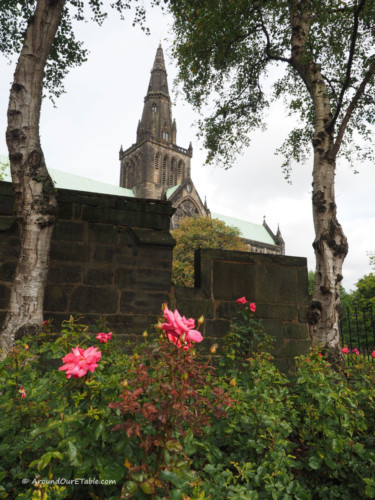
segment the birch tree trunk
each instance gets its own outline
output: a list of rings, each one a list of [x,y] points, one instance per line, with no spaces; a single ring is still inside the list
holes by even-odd
[[[337,213],[335,199],[335,174],[337,150],[334,146],[334,131],[332,125],[332,112],[327,90],[319,65],[314,62],[307,46],[307,42],[311,23],[310,11],[307,1],[290,0],[290,16],[292,31],[291,45],[292,49],[292,64],[303,80],[313,101],[314,113],[314,129],[313,146],[314,150],[313,187],[312,203],[315,237],[313,245],[316,259],[316,267],[313,298],[309,308],[307,319],[311,338],[314,344],[319,346],[327,355],[329,360],[338,368],[343,367],[344,361],[340,348],[339,323],[342,312],[339,289],[342,278],[342,266],[348,251],[348,243],[342,228],[337,219]]]
[[[15,203],[20,239],[20,255],[13,282],[8,312],[0,336],[1,358],[4,358],[16,339],[29,332],[37,334],[40,330],[43,319],[44,290],[48,269],[50,242],[57,211],[57,202],[53,184],[47,170],[40,142],[39,127],[43,88],[44,68],[60,22],[65,0],[38,0],[34,14],[29,22],[20,56],[18,60],[10,93],[8,112],[8,125],[6,136],[10,162]]]
[[[316,102],[315,130],[313,143],[314,149],[313,187],[312,203],[315,237],[313,245],[316,259],[316,265],[313,298],[309,308],[308,321],[311,337],[316,345],[320,345],[327,354],[329,361],[337,367],[343,367],[344,362],[340,347],[339,324],[342,313],[342,306],[340,300],[340,285],[342,278],[342,266],[348,251],[347,239],[337,219],[337,212],[335,200],[334,182],[336,163],[336,156],[333,152],[333,133],[327,129],[327,124],[332,120],[332,115],[325,102],[324,96],[316,89],[314,98]],[[321,85],[314,86],[318,89]]]

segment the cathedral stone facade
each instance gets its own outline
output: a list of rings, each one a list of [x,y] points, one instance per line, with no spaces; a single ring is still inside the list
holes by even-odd
[[[151,72],[150,81],[144,103],[142,117],[138,124],[136,143],[125,150],[121,147],[119,155],[120,161],[120,186],[131,190],[136,197],[150,199],[168,199],[176,210],[171,221],[171,229],[176,228],[183,217],[206,217],[211,215],[206,203],[202,201],[191,178],[191,160],[193,153],[191,142],[187,149],[177,145],[176,141],[177,131],[176,121],[172,119],[172,108],[162,47],[159,45]],[[280,231],[275,235],[264,221],[262,225],[232,219],[231,224],[239,227],[242,237],[248,245],[250,251],[260,253],[285,254],[285,246]],[[227,217],[215,214],[215,216],[228,224]]]

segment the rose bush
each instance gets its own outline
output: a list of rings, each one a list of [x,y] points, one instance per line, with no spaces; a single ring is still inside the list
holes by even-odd
[[[238,315],[222,344],[207,345],[206,352],[216,355],[216,370],[211,366],[210,358],[199,356],[202,335],[195,326],[195,322],[165,308],[156,333],[143,332],[143,343],[124,355],[116,336],[110,333],[89,334],[86,327],[73,319],[64,323],[61,336],[54,335],[50,321],[44,325],[45,333],[38,338],[23,338],[0,365],[0,410],[2,417],[0,429],[0,497],[20,500],[39,499],[162,499],[198,500],[207,499],[332,499],[375,498],[374,466],[375,462],[375,363],[343,348],[350,361],[343,376],[338,375],[318,349],[296,359],[296,370],[286,374],[280,373],[268,352],[269,340],[248,301],[243,296],[244,301],[238,303]],[[44,484],[36,480],[54,480],[58,479],[95,478],[100,481],[115,481],[111,485],[89,484]]]

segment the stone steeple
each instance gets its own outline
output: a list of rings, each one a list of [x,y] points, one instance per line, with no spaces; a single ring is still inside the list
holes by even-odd
[[[137,142],[143,139],[149,138],[169,142],[176,142],[175,131],[176,127],[172,122],[171,102],[169,94],[167,76],[164,59],[163,50],[160,43],[158,48],[153,66],[151,71],[151,75],[146,97],[145,96],[142,118],[139,125],[137,133]]]

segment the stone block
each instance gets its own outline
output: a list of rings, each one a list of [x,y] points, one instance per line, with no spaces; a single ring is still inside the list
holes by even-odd
[[[44,311],[50,311],[51,313],[67,311],[68,303],[68,295],[64,287],[60,285],[54,284],[50,284],[46,286],[44,300]]]
[[[51,241],[51,247],[50,258],[52,262],[53,260],[67,262],[89,262],[89,248],[86,244],[82,243],[69,242],[59,241]]]
[[[232,300],[236,298],[244,296],[248,297],[252,297],[254,301],[259,300],[256,285],[257,270],[253,263],[243,263],[219,261],[214,260],[212,264],[213,270],[213,295],[216,300]]]
[[[151,331],[156,323],[159,315],[157,315],[123,314],[107,317],[107,320],[112,327],[116,330],[116,333],[132,334],[141,336],[144,330]]]
[[[136,268],[136,279],[135,286],[142,290],[164,290],[169,291],[171,284],[171,270],[163,270],[151,268],[147,269],[142,269]]]
[[[212,301],[199,299],[200,300],[190,299],[180,299],[177,301],[176,308],[179,310],[180,314],[185,316],[185,317],[197,319],[202,315],[206,318],[213,318],[214,314],[214,310]]]
[[[15,228],[17,225],[17,221],[16,217],[6,216],[1,216],[0,219],[0,232],[6,232],[13,228]]]
[[[280,319],[287,321],[293,321],[297,320],[298,310],[296,304],[285,305],[281,304],[275,304],[260,302],[256,303],[257,308],[256,312],[256,316],[261,318]]]
[[[60,201],[58,201],[58,218],[59,220],[64,219],[71,219],[73,214],[73,207],[72,203],[68,203]]]
[[[168,230],[162,231],[156,231],[152,228],[134,228],[134,227],[130,230],[134,236],[135,240],[141,245],[165,246],[169,247],[173,247],[176,243],[169,231],[169,224],[168,226]]]
[[[271,336],[276,339],[274,344],[282,345],[283,343],[283,321],[280,319],[270,319],[264,318],[266,319],[261,319],[261,323],[264,331]]]
[[[240,308],[236,301],[233,300],[229,302],[223,302],[217,303],[216,301],[215,312],[215,318],[222,318],[231,319],[235,317],[238,313]]]
[[[299,288],[298,273],[297,269],[291,268],[283,266],[269,265],[267,266],[257,267],[257,285],[256,294],[254,295],[255,301],[276,303],[283,304],[297,304],[299,300]]]
[[[112,246],[97,246],[95,247],[94,256],[94,260],[103,264],[109,264],[113,262],[114,255],[118,252],[117,251],[116,247]]]
[[[284,338],[287,339],[298,339],[309,340],[309,336],[308,329],[306,324],[296,323],[286,323],[283,325],[284,331]]]
[[[17,265],[17,261],[9,261],[11,262],[6,262],[1,265],[0,268],[0,281],[12,282],[14,273]]]
[[[116,225],[98,224],[89,224],[89,242],[100,244],[108,245],[117,244],[118,230]]]
[[[91,285],[113,285],[114,273],[112,269],[102,268],[93,268],[88,270],[87,270],[84,276],[84,283]]]
[[[112,314],[118,312],[118,291],[110,288],[87,286],[79,286],[74,292],[71,299],[70,309],[72,313],[95,313]]]
[[[167,292],[161,293],[153,293],[137,291],[122,291],[120,302],[120,311],[124,314],[136,313],[141,314],[147,311],[148,314],[160,315],[162,314],[161,307],[163,303],[169,303],[169,297]]]
[[[70,266],[61,264],[61,265],[53,263],[50,267],[48,274],[48,282],[53,283],[76,283],[80,282],[82,278],[80,266],[74,265]]]
[[[13,196],[0,196],[0,214],[3,215],[13,215],[14,213],[14,200]]]
[[[85,239],[85,224],[79,222],[67,221],[57,221],[54,227],[53,235],[53,239],[56,241],[62,240],[78,242],[83,242]]]
[[[199,288],[187,287],[181,287],[175,286],[174,289],[174,293],[177,300],[180,299],[192,299],[201,300],[202,298],[201,290]]]
[[[7,309],[9,305],[10,295],[10,287],[6,286],[7,285],[0,284],[0,309]]]
[[[128,267],[120,267],[115,270],[114,283],[121,288],[136,288],[136,269]]]
[[[18,259],[20,246],[18,237],[8,237],[8,234],[6,238],[5,236],[0,242],[0,261],[4,262],[12,259],[14,260]]]
[[[132,247],[136,245],[136,241],[134,236],[132,232],[127,228],[121,226],[121,228],[118,232],[117,237],[117,241],[118,245],[123,246],[130,246]]]
[[[209,338],[220,339],[224,337],[229,331],[230,327],[230,321],[221,319],[220,320],[216,319],[208,319],[203,323],[204,331],[204,336]]]

